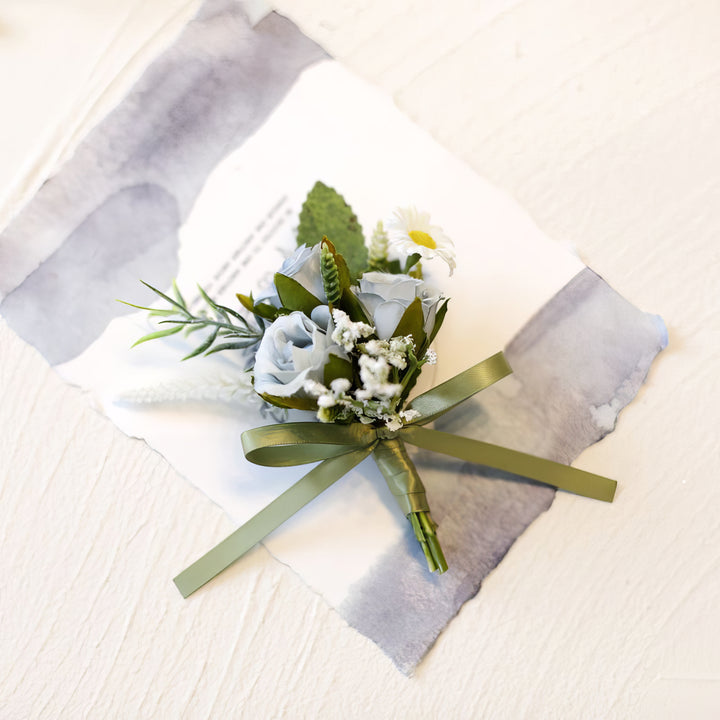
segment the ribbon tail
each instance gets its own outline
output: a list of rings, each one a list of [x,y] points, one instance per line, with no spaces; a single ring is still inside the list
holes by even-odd
[[[419,447],[458,458],[467,461],[491,467],[537,481],[583,496],[612,503],[617,484],[614,480],[535,456],[480,441],[417,426],[407,426],[400,432],[403,440]]]
[[[228,567],[283,523],[363,460],[372,452],[373,446],[354,450],[338,457],[327,459],[314,468],[224,540],[178,575],[173,581],[185,599]]]

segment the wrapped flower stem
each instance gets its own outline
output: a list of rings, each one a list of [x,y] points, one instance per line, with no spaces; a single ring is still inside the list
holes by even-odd
[[[389,430],[386,438],[381,439],[373,451],[374,458],[398,504],[412,525],[415,535],[423,550],[430,571],[445,572],[448,567],[436,533],[436,524],[431,517],[424,486],[402,440]]]
[[[428,510],[420,512],[414,512],[408,515],[408,519],[412,525],[416,538],[420,544],[424,552],[428,567],[431,572],[437,571],[441,574],[445,572],[448,568],[443,552],[436,534],[437,527]]]

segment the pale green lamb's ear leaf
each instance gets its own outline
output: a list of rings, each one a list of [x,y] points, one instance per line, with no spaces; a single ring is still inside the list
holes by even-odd
[[[284,308],[293,311],[300,311],[309,317],[313,309],[323,303],[295,280],[277,272],[274,277],[275,286],[282,304]]]
[[[337,252],[344,257],[352,278],[356,279],[366,270],[368,262],[368,254],[362,229],[355,214],[342,196],[333,189],[318,181],[309,193],[303,205],[300,215],[297,239],[298,245],[314,246],[326,236],[331,239]]]
[[[345,378],[352,382],[353,378],[353,370],[352,365],[349,361],[331,353],[328,357],[328,360],[324,368],[324,375],[323,379],[325,387],[329,387],[332,381],[339,378]]]
[[[424,330],[424,318],[422,306],[422,302],[419,298],[415,298],[411,304],[407,307],[400,320],[396,329],[392,334],[393,337],[411,335],[415,343],[416,349],[421,349],[424,345],[426,338],[426,334]]]

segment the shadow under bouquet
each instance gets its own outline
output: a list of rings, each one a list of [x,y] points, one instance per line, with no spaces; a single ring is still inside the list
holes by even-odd
[[[429,216],[412,208],[398,209],[386,223],[378,223],[367,243],[353,210],[336,191],[318,182],[308,195],[300,215],[296,250],[275,274],[271,286],[256,297],[238,293],[238,310],[217,303],[199,288],[207,310],[192,312],[176,285],[172,297],[150,286],[169,306],[146,309],[165,327],[139,339],[136,344],[178,333],[202,331],[203,341],[184,359],[221,351],[244,352],[255,392],[268,404],[287,410],[311,411],[317,419],[309,422],[286,422],[249,430],[242,435],[243,451],[250,462],[276,467],[320,463],[225,540],[174,579],[183,596],[189,595],[234,561],[371,453],[421,546],[430,571],[443,573],[447,568],[421,478],[407,452],[405,442],[476,463],[484,464],[587,496],[612,501],[614,481],[533,456],[422,427],[512,371],[501,352],[409,401],[423,366],[437,362],[431,346],[442,325],[449,301],[423,279],[422,262],[438,258],[446,262],[451,274],[455,266],[453,244],[440,228],[430,224]]]

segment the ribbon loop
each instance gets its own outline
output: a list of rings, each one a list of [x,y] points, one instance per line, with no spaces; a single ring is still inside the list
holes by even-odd
[[[297,422],[265,426],[249,430],[242,434],[241,440],[246,458],[255,464],[276,467],[285,467],[315,462],[343,455],[353,450],[370,446],[377,442],[375,429],[358,423],[347,425],[326,424],[315,422]]]
[[[426,392],[418,396],[409,404],[408,408],[420,412],[421,416],[409,424],[414,425],[423,425],[432,421],[499,380],[513,372],[502,351],[486,359]]]

